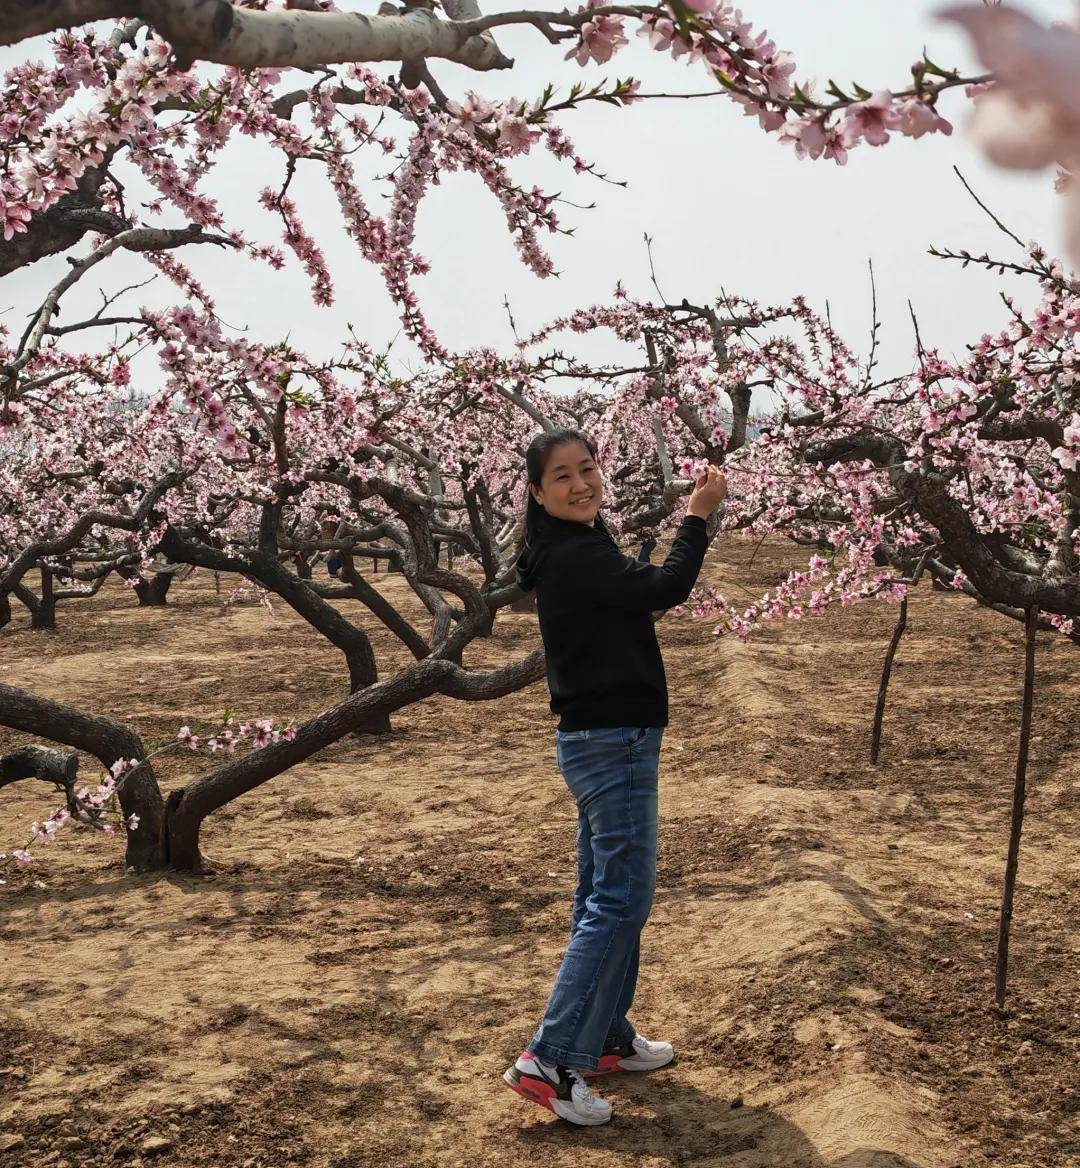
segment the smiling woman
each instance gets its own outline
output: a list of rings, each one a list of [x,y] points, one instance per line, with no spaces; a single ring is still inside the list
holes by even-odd
[[[589,440],[577,437],[569,430],[570,440],[562,440],[559,433],[543,435],[548,455],[538,486],[530,481],[529,495],[550,515],[573,522],[592,523],[603,501],[603,480],[596,463],[596,452]]]
[[[659,753],[669,711],[666,678],[651,613],[685,601],[699,574],[707,545],[706,520],[726,494],[724,478],[714,466],[699,479],[666,561],[660,568],[623,557],[598,511],[605,494],[592,440],[574,429],[545,430],[530,442],[526,456],[529,490],[525,535],[517,569],[522,587],[535,590],[553,713],[561,715],[557,735],[557,762],[578,807],[578,884],[574,900],[572,935],[538,1032],[503,1079],[517,1093],[577,1125],[593,1126],[609,1121],[612,1107],[589,1090],[582,1075],[659,1069],[675,1058],[672,1044],[643,1039],[627,1017],[635,995],[640,955],[640,934],[650,912],[656,882]]]

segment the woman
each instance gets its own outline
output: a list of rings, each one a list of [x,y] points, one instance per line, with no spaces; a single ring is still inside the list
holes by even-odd
[[[560,716],[556,739],[558,765],[579,808],[577,882],[571,936],[539,1030],[504,1079],[513,1090],[575,1124],[596,1126],[611,1119],[611,1106],[588,1089],[582,1075],[659,1068],[675,1058],[671,1044],[642,1039],[628,1019],[638,974],[640,933],[650,910],[656,877],[658,764],[662,732],[668,721],[667,687],[651,613],[686,601],[699,573],[707,545],[706,520],[726,495],[725,479],[714,466],[698,480],[666,561],[659,567],[622,556],[599,514],[604,488],[592,440],[572,429],[538,434],[526,451],[528,497],[523,550],[518,562],[518,579],[525,590],[535,589],[553,712]]]

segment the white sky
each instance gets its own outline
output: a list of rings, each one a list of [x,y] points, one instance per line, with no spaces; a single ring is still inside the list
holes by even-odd
[[[865,353],[870,320],[867,260],[874,260],[882,327],[880,372],[889,375],[910,367],[913,345],[906,300],[915,303],[925,343],[956,353],[1005,320],[998,290],[1012,286],[1030,303],[1034,287],[926,255],[930,243],[1013,258],[1012,246],[974,204],[950,170],[955,163],[998,215],[1024,239],[1038,238],[1060,252],[1059,210],[1050,175],[1002,173],[982,161],[962,131],[966,101],[960,93],[943,96],[939,109],[959,125],[952,138],[893,139],[885,148],[857,147],[843,169],[828,161],[800,161],[726,98],[643,103],[624,110],[593,103],[560,119],[581,153],[612,177],[629,181],[627,190],[577,175],[545,154],[511,162],[513,176],[596,206],[595,211],[561,207],[561,220],[577,234],[549,240],[560,278],[540,282],[519,263],[497,204],[473,175],[450,175],[424,201],[419,216],[419,250],[433,261],[433,273],[417,282],[426,314],[451,348],[484,343],[507,349],[512,339],[501,300],[508,294],[521,332],[530,331],[553,316],[608,297],[618,278],[637,296],[652,295],[643,233],[653,235],[658,278],[668,299],[710,300],[720,289],[777,304],[803,292],[818,309],[828,300],[834,321],[852,346]],[[378,345],[398,333],[397,316],[379,277],[342,233],[335,202],[316,164],[306,163],[292,189],[335,275],[337,302],[331,311],[314,307],[296,261],[280,274],[210,247],[188,248],[181,255],[215,293],[223,319],[262,340],[291,339],[314,353],[334,353],[348,323]],[[923,45],[937,64],[978,72],[961,34],[934,20],[935,0],[814,0],[748,0],[743,10],[798,60],[797,78],[903,89]],[[711,89],[705,69],[673,62],[636,39],[607,66],[581,70],[532,30],[499,30],[500,45],[519,63],[507,74],[478,74],[444,62],[432,62],[432,71],[451,97],[471,88],[485,96],[537,97],[549,80],[566,89],[573,81],[635,75],[645,92]],[[225,205],[231,224],[272,243],[280,240],[278,221],[255,204],[260,187],[281,185],[282,164],[242,138],[205,189]],[[68,268],[56,257],[6,279],[0,305],[13,329]],[[83,304],[96,304],[98,285],[110,290],[148,274],[142,261],[130,257],[100,267],[79,294]],[[1041,0],[1026,7],[1039,18],[1068,19],[1075,9],[1070,0]],[[0,68],[42,53],[40,41],[0,51]],[[176,302],[161,279],[153,289],[134,295],[145,303]],[[373,12],[375,4],[345,0],[341,6]],[[374,184],[369,199],[374,210],[386,206]],[[408,361],[411,347],[400,342],[395,352]],[[77,320],[74,300],[62,319]],[[380,156],[371,169],[388,168]]]

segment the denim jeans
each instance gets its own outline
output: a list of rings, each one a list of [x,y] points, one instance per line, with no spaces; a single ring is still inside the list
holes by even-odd
[[[578,884],[574,900],[571,936],[541,1023],[528,1049],[546,1061],[583,1069],[595,1069],[606,1043],[634,1035],[628,1016],[636,987],[640,952],[640,933],[651,908],[656,880],[658,806],[658,764],[663,728],[621,727],[557,732],[557,763],[578,806]]]

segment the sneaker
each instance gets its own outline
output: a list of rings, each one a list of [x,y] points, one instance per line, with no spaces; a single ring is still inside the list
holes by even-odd
[[[627,1039],[617,1045],[605,1047],[596,1070],[582,1072],[589,1076],[607,1074],[622,1071],[648,1071],[657,1069],[672,1062],[675,1055],[674,1048],[670,1043],[650,1041],[636,1034],[631,1039]]]
[[[504,1073],[503,1078],[510,1088],[523,1097],[548,1109],[561,1118],[577,1125],[592,1126],[603,1124],[611,1119],[612,1111],[611,1105],[590,1091],[578,1071],[537,1060],[531,1052],[524,1051],[513,1066]]]

